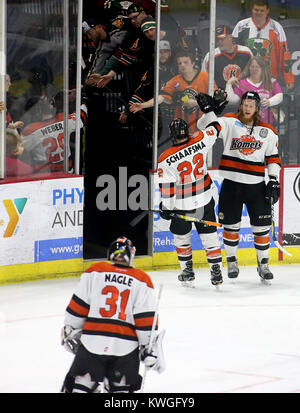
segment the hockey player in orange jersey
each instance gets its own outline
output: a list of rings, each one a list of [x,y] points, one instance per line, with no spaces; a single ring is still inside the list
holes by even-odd
[[[140,358],[146,366],[160,373],[165,369],[162,347],[163,330],[157,335],[158,321],[153,330],[151,325],[155,324],[155,312],[157,308],[157,302],[152,280],[148,274],[141,270],[133,268],[132,264],[135,254],[135,248],[131,241],[125,237],[120,237],[111,244],[108,250],[108,258],[112,263],[100,262],[91,265],[83,274],[66,310],[64,325],[62,332],[62,343],[67,350],[75,354],[74,360],[64,382],[62,392],[85,393],[98,392],[99,382],[104,383],[104,392],[117,393],[124,393],[133,392],[139,389],[141,384],[141,377],[139,373]],[[148,348],[152,331],[154,335],[153,345],[150,352]]]
[[[182,272],[177,278],[185,285],[192,286],[195,276],[193,268],[191,237],[192,222],[171,216],[171,211],[204,220],[216,221],[214,206],[215,204],[212,192],[213,183],[207,171],[206,160],[207,155],[216,140],[220,130],[218,122],[211,123],[205,130],[197,132],[190,136],[187,123],[183,119],[177,118],[170,123],[170,136],[173,140],[173,146],[163,152],[158,161],[158,180],[162,198],[160,206],[162,219],[171,220],[170,229],[174,237],[174,242]],[[195,226],[206,252],[207,260],[210,267],[211,282],[214,286],[222,283],[222,258],[219,240],[216,227],[196,222]]]
[[[223,238],[227,261],[228,273],[228,278],[236,278],[239,273],[237,254],[243,204],[246,204],[254,239],[254,245],[258,262],[257,270],[262,281],[268,283],[274,277],[268,266],[269,256],[271,216],[271,205],[278,201],[280,194],[279,176],[281,165],[278,149],[278,136],[276,131],[271,125],[261,122],[259,113],[260,107],[260,96],[254,91],[248,91],[242,96],[239,109],[237,114],[227,114],[222,117],[217,117],[214,112],[215,100],[208,95],[200,94],[197,98],[199,105],[206,113],[197,123],[198,128],[202,128],[213,121],[218,121],[221,126],[220,136],[223,140],[224,148],[219,167],[220,175],[224,178],[219,197],[219,221],[224,227]],[[268,178],[268,183],[265,182],[265,170],[267,170]]]

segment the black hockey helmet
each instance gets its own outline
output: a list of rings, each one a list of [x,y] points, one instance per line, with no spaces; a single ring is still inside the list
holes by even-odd
[[[189,131],[188,124],[183,119],[179,118],[172,120],[170,124],[169,123],[170,136],[175,144],[177,140],[180,140],[184,138],[188,139],[189,137]]]
[[[133,244],[131,240],[130,240],[124,236],[122,236],[112,242],[108,250],[108,260],[116,264],[120,264],[128,266],[130,266],[134,258],[136,249]]]
[[[241,104],[242,104],[244,100],[249,99],[255,100],[257,106],[259,107],[260,105],[260,97],[258,93],[254,91],[248,91],[244,93],[241,98]]]

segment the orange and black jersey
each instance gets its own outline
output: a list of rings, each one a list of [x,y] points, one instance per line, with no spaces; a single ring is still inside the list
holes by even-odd
[[[213,145],[221,129],[217,122],[214,126],[210,126],[203,131],[199,131],[193,134],[187,143],[173,146],[162,153],[158,160],[158,169],[157,176],[159,187],[161,192],[163,205],[168,209],[173,210],[174,208],[182,210],[190,210],[199,208],[209,203],[212,197],[212,181],[207,171],[206,159],[209,151]]]
[[[224,143],[224,148],[219,167],[220,173],[224,178],[237,182],[255,184],[264,181],[265,177],[265,169],[268,168],[268,174],[278,177],[281,166],[281,162],[278,152],[278,136],[276,131],[271,125],[261,122],[252,129],[252,128],[242,123],[235,114],[227,114],[222,117],[216,118],[222,127],[220,135]],[[198,127],[204,126],[207,115],[205,115],[198,121]],[[211,120],[211,113],[209,119]]]
[[[182,118],[188,123],[190,134],[197,131],[196,123],[200,116],[201,117],[203,112],[197,106],[192,110],[184,108],[182,98],[189,95],[191,91],[194,92],[194,96],[200,92],[208,94],[208,72],[201,72],[197,71],[192,79],[188,80],[180,74],[175,76],[169,80],[161,90],[160,93],[169,103],[175,106],[174,118]],[[215,90],[217,86],[215,83]]]
[[[122,267],[103,262],[94,264],[82,274],[80,282],[67,307],[65,317],[65,324],[69,324],[76,328],[82,329],[81,341],[88,351],[97,354],[117,355],[121,356],[129,353],[141,344],[145,344],[149,342],[155,311],[156,302],[152,280],[144,271],[129,267]]]

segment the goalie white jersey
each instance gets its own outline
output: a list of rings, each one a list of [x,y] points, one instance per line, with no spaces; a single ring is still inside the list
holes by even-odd
[[[211,112],[198,119],[197,127],[200,128],[214,119],[220,123],[221,127],[220,138],[223,138],[224,148],[219,167],[220,175],[224,178],[237,182],[249,184],[256,184],[265,180],[265,170],[267,165],[268,174],[279,178],[279,174],[281,166],[280,158],[278,152],[278,136],[276,131],[271,125],[261,122],[252,129],[251,127],[242,123],[235,114],[227,114],[222,117],[218,117]]]
[[[156,298],[152,281],[148,274],[141,270],[130,267],[123,267],[104,262],[100,262],[92,265],[84,272],[66,310],[64,324],[77,328],[82,329],[81,342],[88,351],[95,354],[121,356],[125,355],[133,351],[140,345],[145,345],[149,343],[156,306]],[[158,328],[158,322],[155,327]]]
[[[206,159],[209,151],[217,139],[220,127],[217,123],[215,126],[210,126],[204,130],[194,133],[190,138],[187,143],[173,146],[162,153],[158,160],[158,182],[162,197],[163,206],[168,209],[193,210],[204,206],[209,203],[212,198],[212,187],[213,183],[207,171]]]

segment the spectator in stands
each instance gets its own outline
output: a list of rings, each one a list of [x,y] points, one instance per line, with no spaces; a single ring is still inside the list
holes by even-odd
[[[158,97],[158,104],[165,103],[172,104],[175,106],[174,117],[183,119],[187,122],[191,133],[197,130],[196,125],[197,120],[204,114],[200,110],[195,97],[199,92],[208,93],[208,73],[206,72],[198,71],[195,67],[195,57],[188,51],[184,50],[176,56],[179,74],[170,79],[163,88],[162,88]],[[131,113],[136,113],[147,108],[153,107],[154,103],[154,98],[153,98],[145,102],[132,104],[130,108]],[[215,89],[218,87],[215,83]]]
[[[139,6],[132,4],[127,11],[131,26],[131,30],[128,30],[127,34],[121,46],[117,48],[111,57],[106,62],[105,66],[100,70],[100,74],[93,74],[90,78],[89,85],[101,88],[105,87],[113,78],[117,73],[121,73],[126,70],[134,64],[142,63],[143,68],[141,74],[147,70],[150,65],[149,58],[149,52],[150,54],[150,62],[152,59],[152,54],[154,50],[153,42],[145,37],[140,29],[141,22],[148,16],[142,6]]]
[[[130,21],[127,16],[128,7],[133,3],[129,1],[119,1],[114,0],[105,2],[103,12],[103,25],[97,24],[95,20],[91,19],[84,21],[82,26],[84,32],[97,46],[97,47],[92,65],[88,73],[88,78],[93,74],[97,74],[99,75],[107,60],[113,54],[115,50],[119,48],[123,45],[131,30],[131,26]],[[92,79],[97,78],[94,75]],[[87,85],[89,82],[87,78]]]
[[[252,4],[252,17],[244,19],[237,23],[232,33],[233,39],[239,44],[243,44],[247,46],[251,49],[254,56],[259,55],[263,56],[269,63],[272,76],[278,80],[280,72],[285,82],[287,90],[291,90],[294,86],[294,76],[291,69],[291,56],[288,47],[286,36],[282,25],[269,17],[270,8],[268,0],[254,0]]]
[[[160,50],[159,65],[159,75],[160,87],[162,88],[167,82],[168,81],[177,74],[177,71],[175,67],[173,62],[173,58],[171,48],[169,41],[165,40],[160,40],[160,44],[159,46]]]
[[[9,177],[27,176],[34,173],[34,169],[29,165],[20,160],[19,157],[23,153],[24,149],[22,145],[22,139],[20,135],[16,129],[7,128],[6,131],[6,176]]]
[[[254,91],[258,93],[260,97],[261,106],[260,107],[260,115],[262,121],[271,124],[275,123],[274,115],[271,109],[275,109],[277,115],[277,106],[283,101],[283,94],[280,86],[277,80],[271,76],[268,64],[261,56],[255,56],[249,61],[242,73],[239,80],[237,78],[233,77],[228,80],[226,87],[226,91],[228,95],[228,99],[230,103],[238,105],[242,96],[248,91]]]
[[[104,27],[97,20],[93,19],[86,19],[82,24],[83,33],[90,41],[92,43],[93,49],[91,49],[92,53],[88,56],[85,62],[86,68],[84,71],[84,77],[86,77],[85,81],[88,85],[88,80],[90,75],[94,72],[96,67],[102,63],[102,57],[100,62],[100,52],[102,49],[104,40],[107,39],[107,34]]]
[[[125,123],[129,114],[130,114],[129,108],[132,104],[145,102],[153,97],[154,85],[154,64],[143,74],[140,83],[132,95],[121,114],[119,120],[121,123]],[[175,70],[172,66],[170,62],[171,58],[171,50],[170,45],[168,41],[160,41],[160,57],[159,76],[160,88],[162,88],[166,83],[171,78],[175,75]]]
[[[16,121],[14,122],[10,113],[8,109],[6,111],[6,127],[12,129],[18,129],[23,127],[24,126],[24,122],[22,121]],[[6,74],[6,93],[8,93],[11,85],[11,79],[9,74]],[[5,104],[3,101],[0,101],[0,111],[4,110],[6,109]]]
[[[221,25],[216,28],[216,35],[217,47],[215,50],[215,65],[214,78],[219,88],[225,89],[226,83],[230,77],[234,77],[239,78],[242,71],[252,56],[252,52],[248,47],[236,44],[233,43],[232,38],[231,29],[225,25]],[[209,53],[207,53],[204,58],[201,71],[209,72]]]

